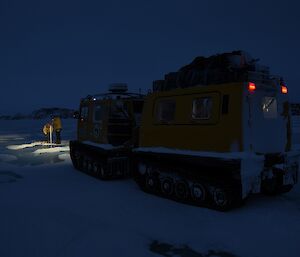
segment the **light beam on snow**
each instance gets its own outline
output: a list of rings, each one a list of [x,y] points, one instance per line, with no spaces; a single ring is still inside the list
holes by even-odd
[[[21,150],[27,148],[32,148],[38,146],[57,146],[57,144],[53,144],[47,143],[43,141],[36,141],[38,142],[34,142],[26,144],[14,145],[10,145],[6,147],[7,149],[12,150]],[[67,145],[68,143],[67,141],[63,141],[61,145]]]
[[[36,154],[53,153],[62,152],[68,152],[69,150],[69,146],[62,146],[64,147],[59,147],[47,148],[35,150],[33,153]]]

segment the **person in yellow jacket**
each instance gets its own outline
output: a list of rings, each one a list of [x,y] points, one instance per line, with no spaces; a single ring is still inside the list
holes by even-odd
[[[55,132],[56,136],[56,144],[60,144],[61,142],[61,136],[62,124],[61,120],[59,116],[54,116],[52,120],[53,128]]]

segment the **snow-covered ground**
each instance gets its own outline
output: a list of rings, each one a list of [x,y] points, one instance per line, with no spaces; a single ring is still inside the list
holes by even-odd
[[[72,257],[81,256],[85,257],[94,256],[116,256],[141,257],[146,256],[221,257],[250,256],[295,257],[300,255],[300,188],[299,184],[289,193],[277,197],[257,196],[251,197],[244,206],[226,213],[185,205],[144,193],[137,186],[132,180],[110,181],[101,181],[74,170],[68,154],[67,141],[75,136],[75,120],[63,120],[64,129],[62,135],[64,142],[57,150],[39,142],[44,139],[40,129],[45,121],[27,121],[0,121],[0,257],[38,257],[67,256]],[[300,118],[294,124],[294,141],[300,145]]]

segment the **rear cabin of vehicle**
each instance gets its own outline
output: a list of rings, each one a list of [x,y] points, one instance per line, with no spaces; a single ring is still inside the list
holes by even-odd
[[[202,85],[155,92],[146,98],[140,135],[140,147],[135,150],[138,161],[137,181],[144,190],[170,198],[199,205],[204,205],[224,210],[238,204],[251,193],[266,192],[275,193],[289,191],[297,180],[298,163],[295,153],[291,152],[291,133],[289,105],[287,100],[286,87],[275,78],[268,81],[239,82],[210,85]]]
[[[220,85],[212,86],[193,87],[184,89],[177,89],[170,91],[155,93],[148,97],[145,104],[140,139],[140,147],[150,147],[161,146],[169,148],[220,152],[243,151],[243,106],[242,102],[243,96],[243,84],[233,84],[221,86]]]

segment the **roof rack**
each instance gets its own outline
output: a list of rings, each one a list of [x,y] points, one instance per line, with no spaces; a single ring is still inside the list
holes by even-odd
[[[84,99],[83,97],[82,100],[93,100],[95,101],[101,99],[107,99],[130,98],[143,98],[144,96],[145,95],[136,93],[118,92],[112,92],[110,93],[103,93],[91,95],[87,95]]]

